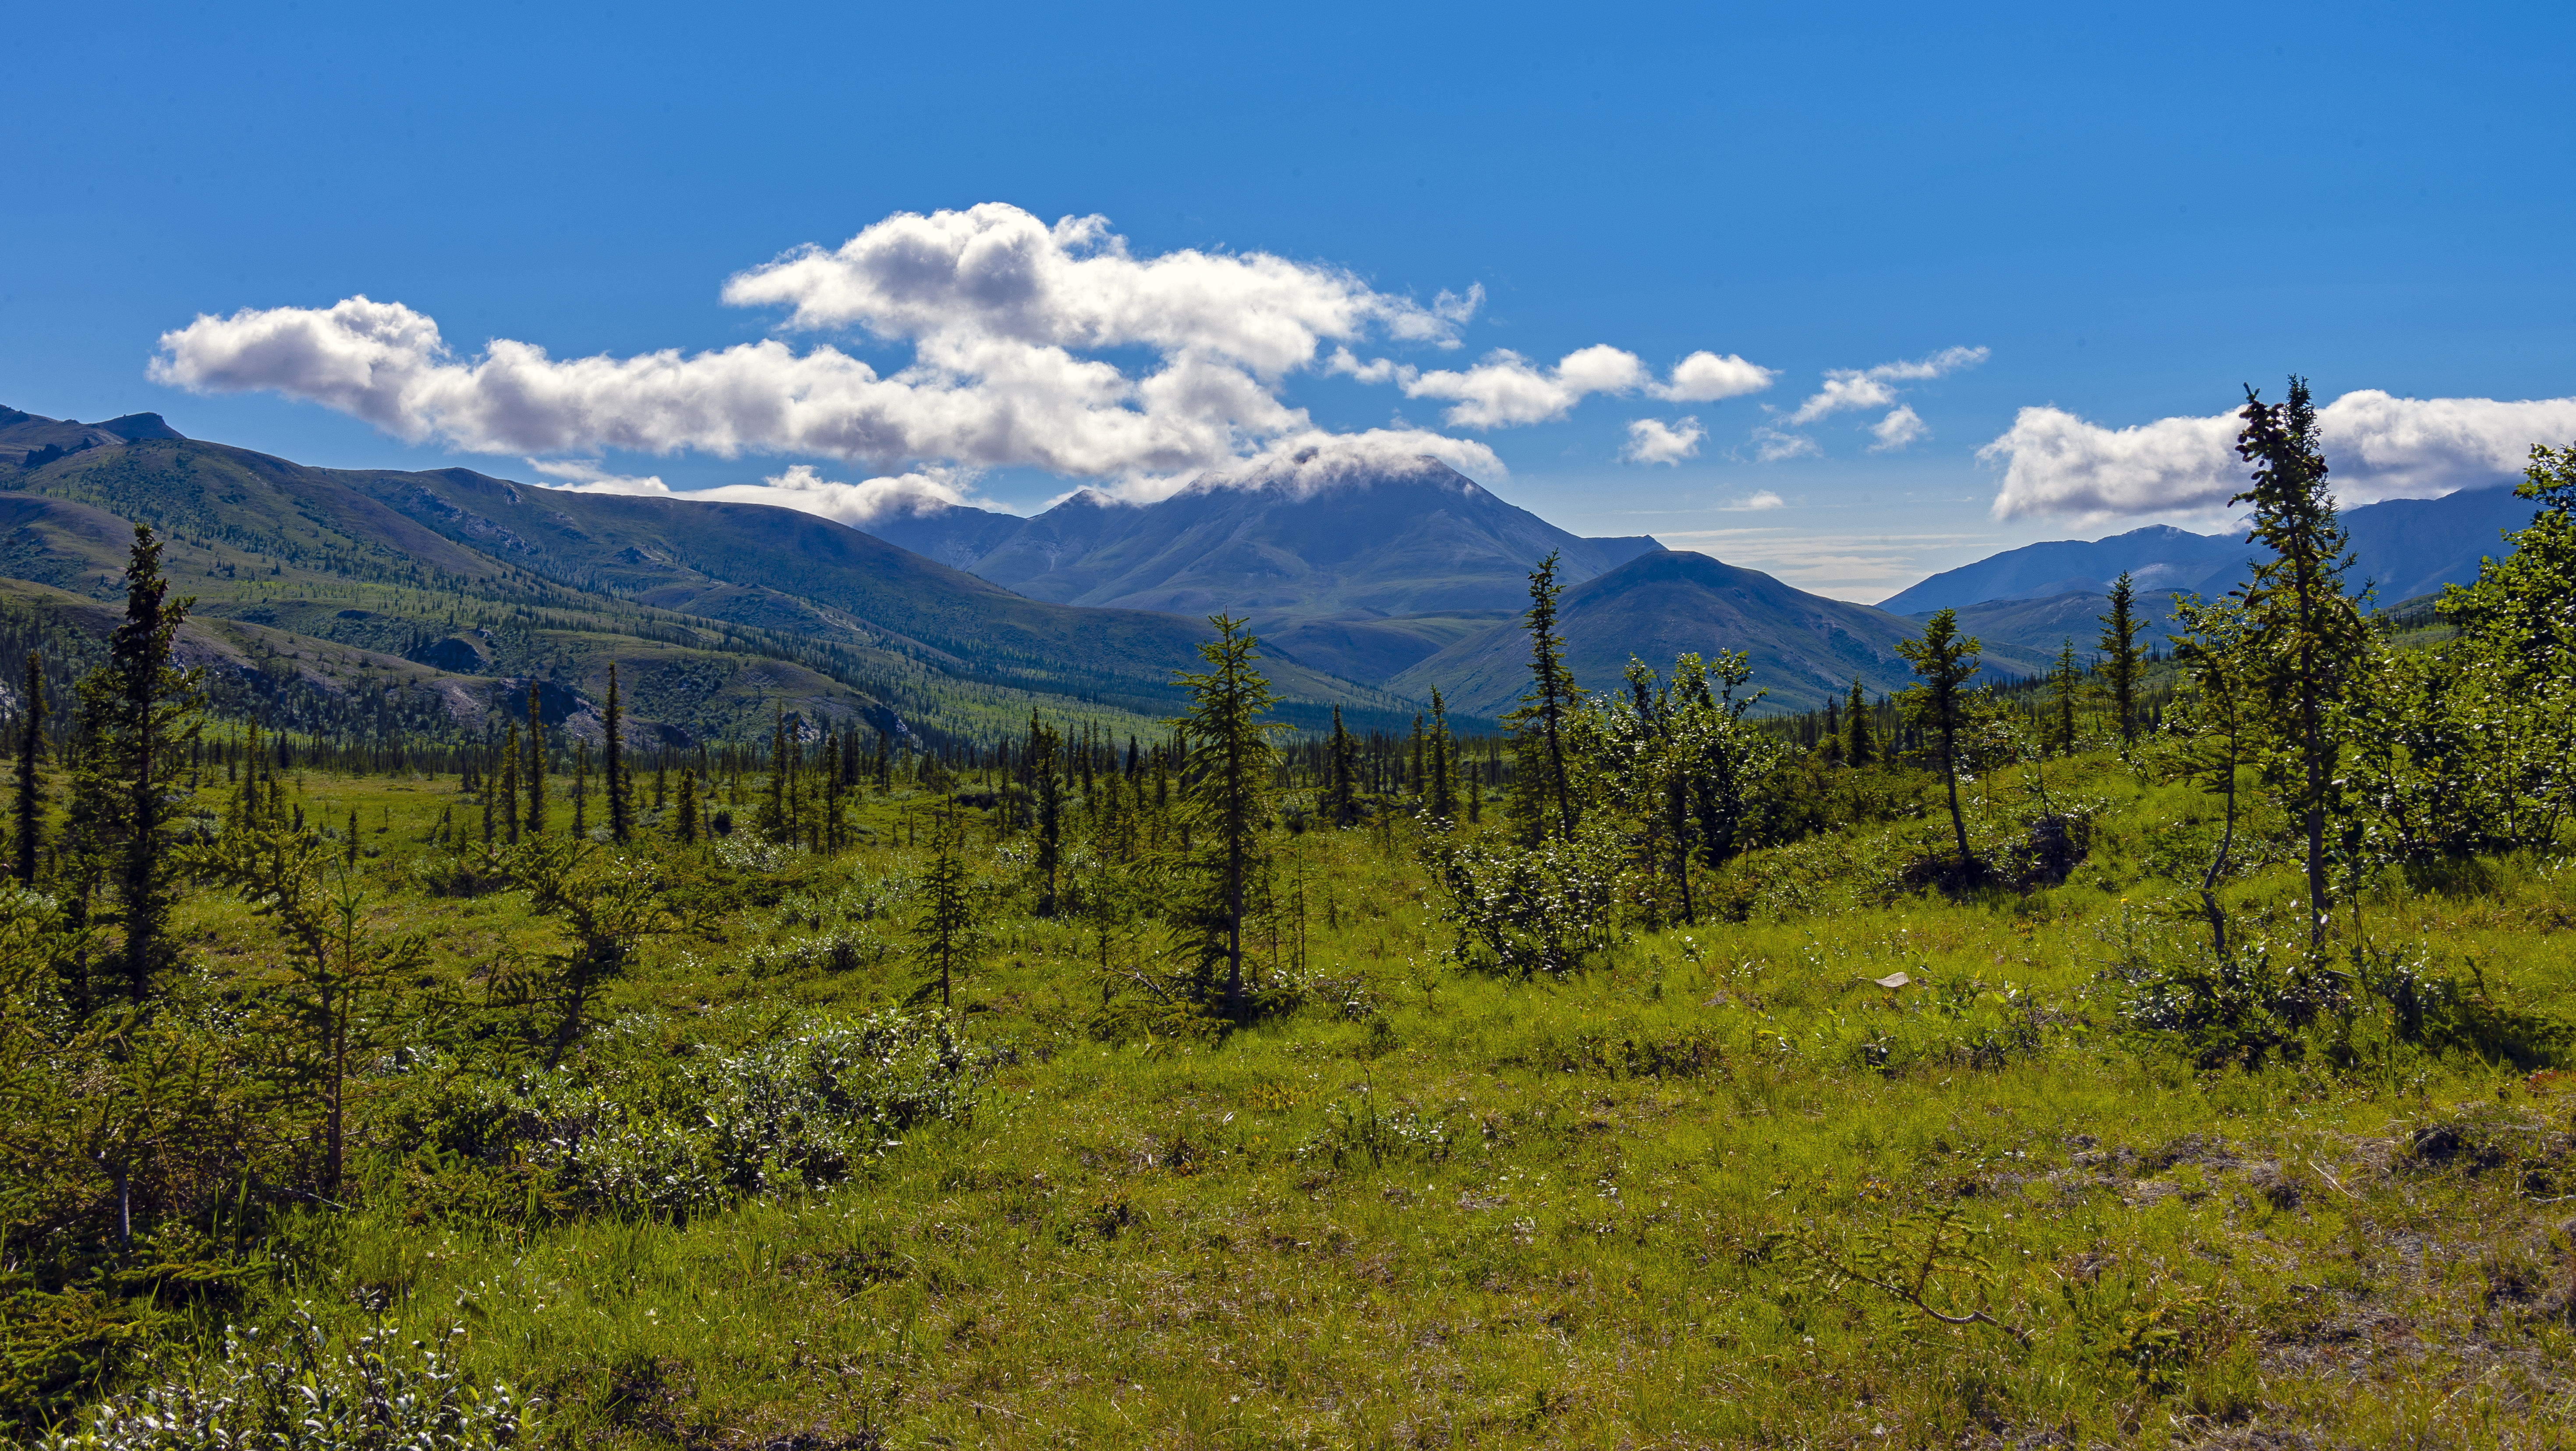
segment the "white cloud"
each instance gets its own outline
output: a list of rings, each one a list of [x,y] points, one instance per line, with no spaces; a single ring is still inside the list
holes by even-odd
[[[1762,391],[1777,381],[1778,372],[1752,363],[1732,354],[1723,356],[1704,350],[1692,353],[1673,368],[1669,384],[1647,387],[1648,394],[1668,401],[1688,403],[1712,402]]]
[[[496,338],[470,358],[452,351],[432,318],[400,304],[355,296],[328,308],[287,307],[204,317],[162,336],[152,378],[200,392],[273,391],[351,413],[396,436],[490,453],[771,452],[962,469],[1023,465],[1086,478],[1135,479],[1220,468],[1320,433],[1306,413],[1280,400],[1281,375],[1314,365],[1319,347],[1370,336],[1448,347],[1482,302],[1481,287],[1440,295],[1429,308],[1373,290],[1346,271],[1257,254],[1182,252],[1137,259],[1100,218],[1070,218],[1049,227],[1018,208],[989,204],[964,211],[888,217],[834,251],[805,247],[726,283],[727,302],[785,308],[793,328],[854,327],[912,347],[910,364],[888,374],[826,342],[801,352],[774,338],[709,352],[555,359],[537,344]],[[1407,447],[1501,471],[1491,450],[1450,440]],[[1144,349],[1152,360],[1133,374],[1084,350]]]
[[[2021,409],[2010,429],[1980,450],[1979,458],[2005,468],[1992,511],[1996,519],[2030,515],[2085,521],[2155,513],[2217,510],[2248,484],[2248,470],[2233,448],[2241,423],[2235,412],[2206,417],[2175,417],[2119,429],[2101,427],[2054,407]],[[2484,399],[2405,399],[2377,390],[2360,390],[2339,397],[2318,412],[2321,440],[2338,500],[2352,505],[2391,497],[2436,497],[2463,488],[2502,483],[2520,472],[2531,445],[2576,440],[2576,398],[2511,401]]]
[[[1820,456],[1821,450],[1810,438],[1766,425],[1759,425],[1752,432],[1758,461],[1769,463],[1805,456]]]
[[[1804,426],[1836,412],[1883,407],[1894,403],[1898,395],[1892,383],[1927,380],[1982,363],[1990,355],[1988,348],[1953,347],[1923,359],[1885,364],[1864,370],[1828,370],[1824,385],[1788,417],[1791,426]]]
[[[1788,428],[1804,427],[1839,412],[1892,407],[1892,411],[1870,430],[1878,440],[1870,450],[1876,452],[1902,448],[1930,431],[1909,406],[1897,406],[1900,391],[1895,384],[1923,381],[1981,364],[1991,355],[1986,347],[1954,346],[1920,359],[1887,363],[1863,370],[1828,369],[1822,386],[1784,419]],[[1767,425],[1755,429],[1758,456],[1765,462],[1821,452],[1811,442]]]
[[[1342,352],[1327,367],[1372,382],[1393,377],[1407,396],[1456,400],[1443,419],[1451,425],[1481,429],[1539,423],[1562,418],[1588,395],[1641,392],[1657,398],[1682,402],[1712,402],[1769,387],[1777,374],[1733,355],[1722,357],[1705,350],[1693,353],[1674,368],[1670,382],[1659,384],[1637,355],[1608,345],[1595,345],[1567,354],[1552,368],[1541,368],[1517,353],[1500,349],[1467,370],[1423,371],[1397,367],[1382,359],[1364,365]]]
[[[1759,511],[1786,508],[1786,500],[1774,490],[1759,490],[1732,504],[1721,507],[1731,511]]]
[[[1877,442],[1870,446],[1871,453],[1899,450],[1929,434],[1929,427],[1909,405],[1899,405],[1869,430]]]
[[[1635,355],[1604,345],[1577,350],[1546,370],[1504,351],[1466,370],[1429,370],[1352,351],[1364,339],[1453,349],[1485,300],[1482,285],[1438,293],[1430,305],[1378,291],[1347,270],[1263,254],[1184,250],[1141,258],[1097,215],[1047,223],[1017,207],[992,202],[957,211],[888,216],[834,249],[807,245],[727,279],[721,295],[729,305],[781,309],[786,330],[852,329],[910,350],[909,361],[887,372],[825,340],[799,351],[777,337],[712,351],[555,359],[540,345],[500,337],[471,355],[452,348],[431,316],[357,295],[326,308],[286,307],[204,316],[161,337],[151,378],[198,392],[272,391],[349,413],[407,441],[438,440],[471,452],[581,455],[602,451],[802,454],[873,463],[883,469],[1027,467],[1147,489],[1307,443],[1323,431],[1281,396],[1288,375],[1315,368],[1450,401],[1450,423],[1482,429],[1559,418],[1590,393],[1643,393],[1677,402],[1708,402],[1768,387],[1776,375],[1735,355],[1693,352],[1661,384]],[[1491,450],[1398,428],[1406,458],[1425,453],[1501,471]],[[1111,351],[1148,357],[1138,365],[1095,355]]]
[[[1543,422],[1563,417],[1590,392],[1629,393],[1651,382],[1651,374],[1635,355],[1606,345],[1595,345],[1567,354],[1553,369],[1541,369],[1513,351],[1496,351],[1468,370],[1410,373],[1399,380],[1406,396],[1457,400],[1443,418],[1454,426],[1483,429]]]
[[[734,484],[682,491],[673,490],[658,476],[621,476],[608,473],[593,459],[530,460],[529,467],[549,480],[542,487],[582,493],[602,493],[769,505],[795,509],[859,528],[888,516],[917,514],[940,506],[977,504],[959,478],[945,471],[918,472],[851,483],[825,479],[810,465],[796,464],[758,484]]]
[[[1629,439],[1619,456],[1632,463],[1677,465],[1683,459],[1696,456],[1706,432],[1695,417],[1685,416],[1672,426],[1652,418],[1631,421],[1627,426]]]

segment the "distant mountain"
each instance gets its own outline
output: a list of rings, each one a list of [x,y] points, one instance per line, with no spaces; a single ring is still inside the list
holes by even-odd
[[[1038,600],[1203,615],[1221,610],[1249,617],[1269,646],[1320,671],[1377,682],[1525,605],[1527,572],[1552,551],[1568,581],[1586,580],[1661,545],[1649,537],[1593,539],[1573,535],[1506,501],[1434,459],[1408,467],[1314,478],[1291,473],[1200,481],[1153,503],[1127,503],[1087,488],[1029,520],[952,506],[873,521],[869,532]]]
[[[2241,584],[2256,549],[2235,535],[2206,536],[2157,525],[2093,542],[2063,541],[2030,545],[1931,577],[1880,603],[1883,610],[1920,617],[1944,607],[1961,608],[1998,600],[2033,600],[2073,593],[2099,593],[2126,569],[2142,591],[2181,590],[2215,596]],[[2500,535],[2530,523],[2534,506],[2507,487],[2458,492],[2435,500],[2395,500],[2356,507],[2342,513],[2356,562],[2349,581],[2356,588],[2375,581],[2382,606],[2474,580],[2483,557],[2507,553]]]
[[[532,677],[574,702],[598,697],[610,661],[620,662],[637,723],[694,738],[766,728],[768,709],[785,697],[794,712],[956,740],[1012,728],[1031,708],[1169,715],[1182,701],[1172,672],[1197,665],[1204,621],[1145,610],[1080,608],[1027,598],[866,534],[792,510],[755,505],[570,493],[454,469],[427,473],[328,470],[181,436],[148,414],[90,426],[9,411],[0,424],[0,594],[48,618],[81,619],[113,599],[132,520],[156,527],[180,590],[199,597],[193,629],[240,680],[307,681],[272,723],[351,730],[351,719],[435,718],[459,727],[505,709]],[[1410,719],[1410,703],[1280,658],[1269,669],[1286,721],[1313,726],[1335,705],[1372,723]],[[0,646],[35,638],[0,618]],[[299,661],[286,675],[239,662]]]
[[[2080,660],[2089,662],[2099,654],[2100,617],[2108,611],[2108,596],[2097,592],[2063,592],[2035,599],[1992,600],[1958,609],[1960,631],[1977,637],[1990,651],[2017,650],[2052,660],[2065,642],[2072,640]],[[2142,648],[2166,649],[2177,628],[2172,623],[2174,605],[2180,594],[2174,591],[2139,591],[2132,609],[2145,626],[2139,638]]]
[[[1745,651],[1753,668],[1752,686],[1769,691],[1764,710],[1808,710],[1844,693],[1855,676],[1874,694],[1904,687],[1913,677],[1894,644],[1920,636],[1917,622],[1875,608],[1808,594],[1764,574],[1691,552],[1655,551],[1566,590],[1559,605],[1568,666],[1579,684],[1592,691],[1618,688],[1631,655],[1664,672],[1685,652]],[[1420,699],[1436,684],[1453,709],[1491,716],[1509,708],[1529,683],[1527,635],[1520,621],[1510,618],[1462,639],[1391,679],[1388,688]],[[2004,674],[2027,675],[2045,667],[2043,655],[1997,643],[1984,652],[1987,669]]]

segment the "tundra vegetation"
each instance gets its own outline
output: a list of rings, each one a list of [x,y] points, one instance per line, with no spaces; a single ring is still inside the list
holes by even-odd
[[[1507,738],[1453,737],[1438,708],[1406,739],[1273,730],[1257,638],[1221,617],[1181,718],[1144,740],[1068,713],[932,752],[777,708],[763,740],[684,750],[561,738],[535,711],[488,747],[362,752],[209,714],[166,647],[180,611],[138,530],[124,625],[75,698],[46,700],[35,664],[14,702],[17,798],[0,930],[0,1416],[23,1443],[98,1447],[1210,1445],[2561,1445],[2576,1437],[2576,879],[2564,836],[2576,775],[2576,451],[2537,450],[2524,490],[2542,507],[2516,553],[2401,632],[2350,593],[2302,390],[2246,409],[2258,532],[2278,558],[2240,597],[2193,603],[2172,657],[2140,655],[2122,592],[2098,668],[1981,685],[1974,640],[1936,617],[1909,697],[1769,720],[1740,657],[1638,663],[1621,689],[1585,694],[1564,674],[1548,566],[1532,575],[1532,689]]]

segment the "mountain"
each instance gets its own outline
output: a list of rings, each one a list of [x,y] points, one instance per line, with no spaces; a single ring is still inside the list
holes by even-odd
[[[1144,610],[1079,608],[1030,599],[855,530],[791,510],[763,506],[567,493],[456,469],[425,473],[329,470],[180,436],[149,414],[89,426],[10,411],[0,419],[0,593],[11,605],[0,644],[54,638],[121,597],[116,582],[134,521],[156,528],[177,590],[198,596],[188,647],[218,672],[223,690],[254,703],[276,690],[274,724],[347,730],[390,719],[471,732],[522,696],[530,678],[561,691],[572,716],[603,694],[608,663],[617,662],[640,726],[685,740],[766,731],[768,711],[781,699],[807,720],[860,718],[926,739],[988,739],[1024,722],[1028,709],[1141,716],[1132,729],[1173,712],[1182,700],[1172,672],[1196,666],[1204,621]],[[1411,703],[1278,659],[1269,671],[1290,723],[1316,724],[1335,706],[1382,724],[1409,719]]]
[[[1917,622],[1871,607],[1807,594],[1760,572],[1728,565],[1703,554],[1657,550],[1565,590],[1558,609],[1566,660],[1579,685],[1592,690],[1617,689],[1631,655],[1664,672],[1681,653],[1744,650],[1753,669],[1753,686],[1768,690],[1764,710],[1809,710],[1846,691],[1855,675],[1875,694],[1911,684],[1912,673],[1894,647],[1897,641],[1920,636]],[[1452,709],[1490,716],[1508,709],[1528,684],[1528,643],[1520,621],[1508,619],[1462,639],[1391,679],[1388,688],[1421,698],[1437,685]],[[2046,667],[2043,655],[1999,644],[1984,652],[1988,670],[2028,675]]]
[[[1087,488],[1033,518],[1000,525],[1007,516],[951,506],[871,522],[870,532],[1033,598],[1061,603],[1206,615],[1220,610],[1248,617],[1267,645],[1322,672],[1378,682],[1526,605],[1526,574],[1552,551],[1566,580],[1586,580],[1661,545],[1647,537],[1591,539],[1573,535],[1503,500],[1435,459],[1408,466],[1316,475],[1287,469],[1244,477],[1203,480],[1157,502],[1129,503]]]
[[[2142,591],[2181,590],[2215,596],[2241,584],[2256,548],[2234,535],[2201,535],[2157,525],[2096,541],[2061,541],[2029,545],[1933,576],[1882,602],[1879,608],[1919,618],[1943,607],[1961,608],[1998,600],[2031,600],[2072,593],[2099,593],[2125,569]],[[2535,507],[2507,487],[2458,492],[2435,500],[2391,500],[2342,511],[2355,559],[2350,584],[2377,583],[2380,604],[2392,604],[2475,578],[2482,557],[2506,553],[2500,535],[2528,524]]]
[[[2106,594],[2069,591],[2034,599],[1989,600],[1957,610],[1960,631],[1978,638],[1990,653],[2000,650],[2025,652],[2052,660],[2065,642],[2072,640],[2080,660],[2089,662],[2100,653],[2097,644],[2101,631],[2100,617],[2109,610]],[[2181,596],[2177,591],[2139,591],[2133,603],[2133,612],[2146,626],[2139,636],[2141,648],[2167,649],[2176,627],[2171,624],[2175,604]]]

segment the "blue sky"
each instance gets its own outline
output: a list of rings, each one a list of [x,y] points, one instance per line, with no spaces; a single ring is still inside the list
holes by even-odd
[[[188,433],[342,467],[467,465],[518,478],[658,479],[675,488],[898,476],[1023,511],[1077,484],[1059,450],[880,459],[736,426],[741,450],[617,448],[653,420],[534,435],[298,397],[297,369],[224,334],[179,357],[159,341],[203,314],[332,307],[359,294],[434,321],[457,377],[502,338],[566,359],[732,349],[774,337],[793,358],[832,347],[886,378],[922,359],[872,311],[791,327],[788,303],[727,304],[725,283],[806,244],[833,250],[893,216],[1007,203],[1044,223],[1094,214],[1139,264],[1186,251],[1268,258],[1359,297],[1375,321],[1285,367],[1238,369],[1298,430],[1252,428],[1239,453],[1309,432],[1454,438],[1493,490],[1581,533],[1653,533],[1831,594],[1875,600],[1926,574],[2022,541],[2217,518],[2211,416],[2295,368],[2336,405],[2356,498],[2435,492],[2502,479],[2528,442],[2575,440],[2576,281],[2567,265],[2576,123],[2559,69],[2575,28],[2565,7],[1894,7],[701,8],[303,5],[22,7],[13,21],[12,100],[0,128],[19,173],[0,247],[0,403],[84,420],[154,409]],[[1508,348],[1545,384],[1568,353],[1606,345],[1641,369],[1531,422],[1458,423],[1478,361]],[[1172,363],[1146,320],[1079,356],[1137,382]],[[1762,371],[1760,390],[1686,389],[1673,368],[1700,351]],[[1097,477],[1134,490],[1186,473],[1169,450],[1096,463]],[[1372,382],[1326,366],[1340,347],[1401,371]],[[983,406],[993,385],[952,368],[942,399]],[[1836,369],[1869,406],[1817,411]],[[1640,419],[1660,427],[1666,463],[1637,462]]]

